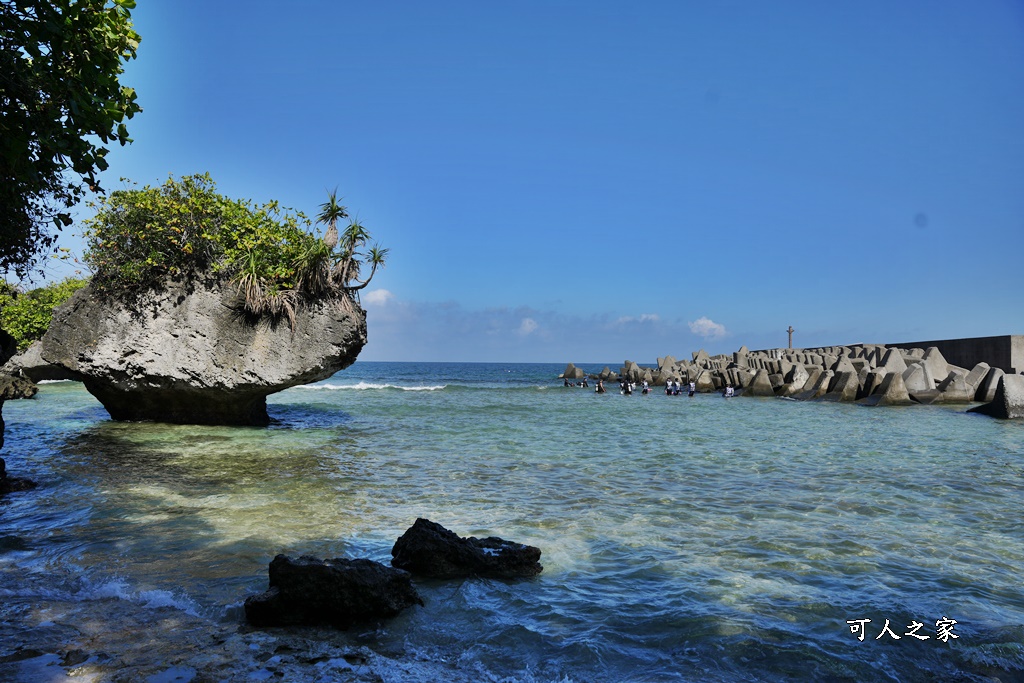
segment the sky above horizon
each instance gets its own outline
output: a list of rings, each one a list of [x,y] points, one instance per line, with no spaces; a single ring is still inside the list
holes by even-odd
[[[651,362],[658,356],[785,346],[791,324],[795,346],[1024,334],[1024,4],[1015,1],[665,2],[370,3],[177,0],[139,3],[132,17],[143,42],[121,81],[135,88],[144,111],[128,123],[134,144],[111,151],[104,185],[116,190],[122,176],[144,185],[208,170],[224,195],[263,202],[273,199],[311,215],[335,185],[351,210],[391,254],[364,294],[370,336],[362,360]],[[81,250],[70,234],[63,245]]]

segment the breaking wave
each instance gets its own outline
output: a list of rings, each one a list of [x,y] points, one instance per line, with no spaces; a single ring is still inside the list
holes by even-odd
[[[150,609],[169,608],[178,610],[192,616],[200,616],[201,607],[188,595],[160,589],[136,591],[132,589],[127,581],[119,577],[96,581],[86,577],[81,577],[79,586],[73,589],[57,588],[44,588],[30,585],[17,588],[0,588],[0,598],[7,600],[14,598],[29,598],[75,602],[83,602],[109,600],[124,600]]]
[[[297,389],[312,390],[379,390],[388,389],[406,391],[437,391],[446,389],[448,385],[416,386],[405,386],[390,384],[384,384],[364,382],[360,382],[356,384],[318,384],[298,386]]]

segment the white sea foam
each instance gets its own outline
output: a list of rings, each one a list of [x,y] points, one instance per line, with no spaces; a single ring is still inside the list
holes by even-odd
[[[193,616],[198,616],[198,607],[190,597],[183,595],[177,595],[169,591],[163,590],[150,590],[148,591],[141,591],[133,596],[134,600],[139,603],[148,608],[160,608],[167,607],[179,610]]]
[[[46,384],[65,383],[69,383],[73,381],[69,379],[58,379],[56,380],[41,380],[36,383],[39,384]]]
[[[296,387],[296,389],[317,390],[365,390],[396,389],[406,391],[436,391],[445,389],[448,385],[414,386],[403,386],[391,384],[385,384],[362,382],[352,385],[330,384],[324,384],[304,385]]]
[[[118,577],[94,582],[87,577],[83,577],[80,588],[74,591],[69,591],[58,588],[34,586],[22,586],[18,588],[0,588],[0,598],[8,599],[17,598],[33,598],[71,602],[86,602],[108,600],[122,600],[150,608],[169,608],[176,609],[193,616],[199,616],[199,607],[189,596],[165,590],[134,591],[124,578]]]
[[[95,583],[85,580],[83,586],[74,597],[80,600],[94,600],[117,599],[135,603],[147,608],[157,609],[162,608],[172,608],[193,616],[199,616],[199,607],[189,596],[158,589],[141,591],[134,591],[126,580],[120,577],[116,577],[105,581]]]

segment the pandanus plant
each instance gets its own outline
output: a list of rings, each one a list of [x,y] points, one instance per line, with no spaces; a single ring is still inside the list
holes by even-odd
[[[328,192],[328,200],[320,206],[320,212],[317,216],[317,222],[328,226],[322,241],[332,253],[336,246],[341,252],[334,256],[334,263],[330,270],[330,281],[336,286],[346,291],[354,291],[364,288],[369,282],[378,267],[383,267],[388,251],[376,245],[365,254],[371,265],[371,275],[364,281],[358,280],[364,255],[357,251],[370,240],[370,233],[357,218],[352,219],[340,235],[337,226],[339,219],[348,218],[347,208],[339,203],[336,189]],[[355,285],[349,284],[355,280]]]
[[[315,221],[328,227],[320,240],[307,234],[308,240],[300,241],[291,258],[289,276],[286,269],[285,281],[275,285],[268,281],[267,273],[281,267],[268,261],[255,249],[248,250],[241,260],[235,281],[239,291],[244,297],[246,311],[256,315],[268,315],[273,318],[287,317],[294,332],[296,312],[303,302],[324,299],[337,299],[344,307],[358,302],[358,291],[366,287],[379,267],[384,266],[388,250],[375,245],[364,253],[359,250],[371,239],[368,230],[356,219],[352,219],[344,230],[339,233],[338,222],[349,217],[346,206],[341,205],[336,190],[328,192],[328,200],[321,205]],[[361,266],[367,261],[372,269],[365,281],[359,279]]]
[[[358,284],[353,286],[351,285],[347,287],[348,290],[355,291],[365,288],[369,283],[376,271],[377,267],[384,267],[386,259],[389,249],[380,247],[376,245],[368,251],[367,257],[371,265],[371,272],[365,281],[358,281],[358,272],[353,277]]]
[[[337,246],[339,234],[337,227],[337,222],[341,219],[348,218],[347,208],[339,203],[337,195],[337,187],[333,190],[328,192],[328,200],[319,206],[321,210],[317,217],[317,222],[327,225],[327,230],[323,238],[323,242],[332,250]]]

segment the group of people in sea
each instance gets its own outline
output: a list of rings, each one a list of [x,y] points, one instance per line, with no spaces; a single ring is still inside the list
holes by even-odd
[[[666,395],[678,395],[685,392],[691,397],[695,395],[695,383],[691,382],[686,388],[680,382],[670,381],[666,385]],[[621,395],[630,395],[637,390],[637,383],[622,379],[619,383]],[[640,385],[640,393],[646,395],[650,393],[651,389],[648,381],[643,381]],[[607,389],[605,388],[603,379],[599,379],[595,391],[597,393],[606,393]]]
[[[564,383],[564,387],[589,387],[588,381],[585,376],[582,381],[572,382],[567,378],[565,378]]]
[[[696,392],[695,381],[685,384],[678,381],[670,380],[666,383],[666,395],[677,396],[684,393],[690,397],[694,396]],[[619,382],[621,395],[630,395],[638,388],[636,383],[624,379]],[[603,380],[599,378],[594,392],[599,394],[608,393]],[[736,396],[734,388],[730,385],[724,388],[722,394],[726,399]],[[641,394],[646,395],[651,392],[648,381],[642,381],[641,386]],[[566,378],[564,386],[568,387],[575,386],[588,386],[585,378],[581,383],[572,383]]]
[[[678,381],[670,380],[666,383],[666,395],[677,396],[685,392],[689,397],[693,397],[696,393],[695,386],[695,382],[690,382],[687,386]]]

